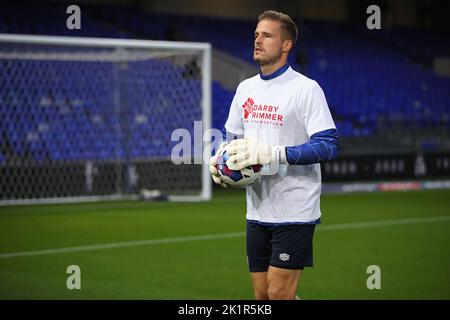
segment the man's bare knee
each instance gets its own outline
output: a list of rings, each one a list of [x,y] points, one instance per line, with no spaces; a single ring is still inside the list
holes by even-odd
[[[270,300],[284,300],[288,299],[291,300],[295,299],[296,291],[301,272],[300,270],[295,270],[281,269],[276,267],[270,266],[268,274],[268,295]]]
[[[295,291],[294,291],[290,288],[283,287],[278,285],[270,285],[268,289],[268,298],[271,300],[291,300],[295,299]]]

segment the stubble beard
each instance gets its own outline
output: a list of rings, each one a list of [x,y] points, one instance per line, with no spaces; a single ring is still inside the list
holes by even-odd
[[[254,57],[254,61],[258,63],[260,66],[261,67],[274,64],[279,61],[282,55],[282,53],[281,48],[277,53],[271,56],[265,57],[267,58]]]

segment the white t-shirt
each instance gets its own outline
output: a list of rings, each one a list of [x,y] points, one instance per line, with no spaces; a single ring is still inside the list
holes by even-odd
[[[289,67],[285,72],[269,80],[264,80],[258,75],[245,80],[239,84],[232,102],[225,128],[229,132],[246,137],[253,135],[266,144],[273,146],[295,146],[307,142],[314,133],[325,130],[335,128],[323,91],[316,82],[295,71]],[[282,223],[317,223],[321,215],[320,207],[321,177],[320,164],[302,165],[277,165],[264,168],[260,181],[246,188],[247,207],[246,220],[277,224]]]

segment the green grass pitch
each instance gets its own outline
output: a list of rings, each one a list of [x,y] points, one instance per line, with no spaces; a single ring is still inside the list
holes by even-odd
[[[76,204],[0,207],[0,299],[253,299],[252,290],[246,263],[245,244],[245,200],[243,192],[223,190],[215,192],[212,202],[203,203],[129,202],[109,202]],[[450,299],[450,190],[391,192],[393,193],[323,195],[321,203],[322,211],[322,223],[316,230],[314,241],[314,268],[305,269],[298,291],[302,299]],[[69,265],[78,265],[81,270],[81,290],[69,290],[66,286],[67,275],[66,270]],[[381,269],[381,289],[369,290],[366,285],[368,265],[378,265]],[[9,256],[4,254],[48,249],[30,255]],[[88,247],[94,245],[116,243],[116,247]],[[80,247],[68,252],[61,252],[58,248]],[[141,243],[129,241],[154,240]]]

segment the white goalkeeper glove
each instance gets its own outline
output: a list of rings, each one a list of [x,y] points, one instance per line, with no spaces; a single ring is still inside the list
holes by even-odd
[[[220,185],[226,189],[227,185],[224,181],[221,180],[220,175],[216,167],[218,155],[220,154],[227,144],[227,142],[222,142],[214,156],[213,155],[210,159],[210,164],[209,169],[212,176],[212,178],[215,183]]]
[[[244,139],[237,139],[230,142],[225,148],[230,157],[226,163],[229,169],[234,170],[240,170],[251,165],[261,164],[262,165],[267,165],[275,162],[280,163],[280,162],[287,163],[285,149],[283,146],[274,146],[274,147],[267,145],[252,136]]]

